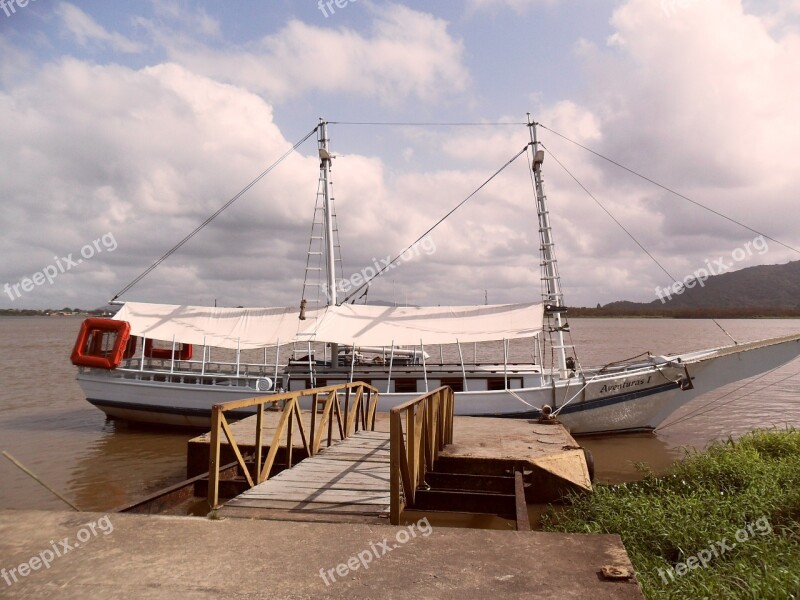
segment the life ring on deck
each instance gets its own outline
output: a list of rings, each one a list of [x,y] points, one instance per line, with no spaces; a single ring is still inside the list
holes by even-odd
[[[72,365],[112,370],[118,367],[128,347],[130,335],[130,322],[98,318],[88,318],[83,321],[74,347],[71,356]],[[108,339],[113,335],[113,343]]]
[[[260,392],[266,392],[272,389],[272,380],[268,377],[261,377],[256,380],[256,390]]]
[[[171,360],[173,355],[172,348],[153,348],[153,340],[147,339],[144,346],[144,356],[148,358]],[[192,359],[193,349],[192,344],[186,344],[180,343],[175,345],[175,360],[185,361]]]

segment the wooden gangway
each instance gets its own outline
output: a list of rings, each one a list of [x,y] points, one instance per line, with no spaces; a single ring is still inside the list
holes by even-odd
[[[317,454],[257,485],[225,504],[219,514],[226,517],[337,522],[355,522],[388,523],[390,514],[390,440],[388,432],[361,431],[322,450]]]
[[[413,504],[414,492],[442,448],[452,441],[453,419],[453,391],[444,386],[393,409],[390,422],[384,421],[382,430],[376,430],[377,389],[362,383],[347,384],[238,401],[216,405],[212,411],[208,503],[226,517],[346,522],[397,523],[403,506]],[[223,505],[219,502],[219,471],[222,436],[227,439],[250,488]],[[249,465],[224,413],[252,407],[257,409],[253,444],[254,456]],[[277,454],[281,447],[285,448],[288,459],[283,470],[273,475]],[[306,459],[292,464],[292,452],[298,436],[301,440]],[[272,440],[266,458],[262,460],[265,431]],[[302,399],[310,401],[310,411],[299,410]],[[277,409],[282,404],[282,410],[265,413],[266,405]],[[327,430],[327,446],[321,446]]]
[[[561,424],[522,420],[454,416],[454,394],[450,387],[441,387],[391,409],[390,414],[376,414],[378,391],[364,383],[353,383],[215,405],[209,443],[210,457],[208,503],[224,517],[276,520],[377,523],[401,524],[403,510],[460,513],[491,513],[516,522],[517,529],[530,530],[527,504],[556,502],[569,492],[591,492],[590,476],[584,452]],[[219,468],[223,436],[228,439],[227,455],[234,454],[247,485],[224,505],[219,502]],[[256,405],[258,415],[229,426],[223,413]],[[272,438],[264,459],[264,437]],[[311,410],[299,410],[302,398]],[[454,442],[456,427],[464,434]],[[274,410],[264,411],[265,405],[272,405]]]
[[[219,493],[222,439],[224,435],[250,489],[266,481],[276,470],[279,450],[284,447],[286,470],[293,467],[293,450],[299,436],[305,458],[317,455],[323,447],[322,443],[326,439],[326,447],[333,445],[335,439],[344,440],[361,431],[374,429],[378,392],[373,386],[359,382],[265,396],[218,404],[213,407],[209,446],[209,481],[207,499],[211,509],[220,508]],[[252,462],[248,463],[224,413],[254,408],[256,412]],[[270,440],[265,459],[263,455],[266,429]],[[301,411],[300,402],[307,401],[310,411]],[[268,429],[266,421],[275,421]]]

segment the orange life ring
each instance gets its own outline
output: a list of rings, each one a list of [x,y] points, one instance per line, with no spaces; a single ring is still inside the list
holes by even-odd
[[[172,360],[172,348],[154,348],[152,339],[145,340],[144,353],[145,357],[150,358]],[[185,344],[181,343],[175,345],[175,360],[181,360],[183,361],[192,359],[193,348],[191,344]]]
[[[121,361],[128,345],[130,334],[130,322],[98,318],[88,318],[83,322],[71,355],[71,361],[73,365],[91,367],[110,370],[116,369]],[[114,334],[114,340],[110,349],[103,350],[105,334]]]

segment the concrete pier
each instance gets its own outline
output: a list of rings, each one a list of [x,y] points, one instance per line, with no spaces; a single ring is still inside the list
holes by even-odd
[[[328,598],[369,599],[378,598],[480,600],[490,597],[509,599],[642,599],[636,582],[605,580],[600,574],[603,566],[631,567],[619,537],[444,528],[417,523],[416,527],[355,524],[306,523],[233,519],[216,521],[203,518],[64,512],[0,511],[0,575],[0,597],[15,599],[61,598],[66,599],[242,599],[246,598],[280,600]],[[55,546],[63,553],[45,568],[40,557]]]

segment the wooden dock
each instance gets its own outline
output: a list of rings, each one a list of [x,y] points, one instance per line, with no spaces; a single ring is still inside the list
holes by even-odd
[[[398,415],[375,414],[369,430],[359,430],[327,447],[320,447],[290,463],[276,464],[277,472],[243,487],[241,477],[233,498],[217,506],[219,516],[251,519],[379,524],[399,522],[403,506],[415,511],[489,513],[516,521],[519,529],[529,529],[526,505],[557,501],[570,491],[591,492],[591,482],[582,450],[562,426],[533,421],[452,416],[452,397],[446,411],[423,404],[445,394],[440,390],[397,409],[415,415],[403,425]],[[255,453],[253,418],[228,426],[242,452]],[[280,412],[264,413],[261,425],[263,431],[280,432]],[[296,411],[295,426],[312,421],[307,411]],[[208,453],[208,438],[192,440]],[[294,446],[300,435],[285,440]],[[247,462],[248,468],[255,473],[254,463]],[[455,440],[449,432],[460,430]],[[300,448],[293,448],[292,454],[300,454]],[[286,454],[284,445],[276,450]],[[393,494],[398,501],[392,506]],[[221,440],[221,448],[229,446]]]
[[[226,503],[218,512],[223,517],[308,521],[376,523],[388,524],[390,507],[390,453],[388,432],[362,431],[321,451],[318,455],[311,457],[259,484]]]

